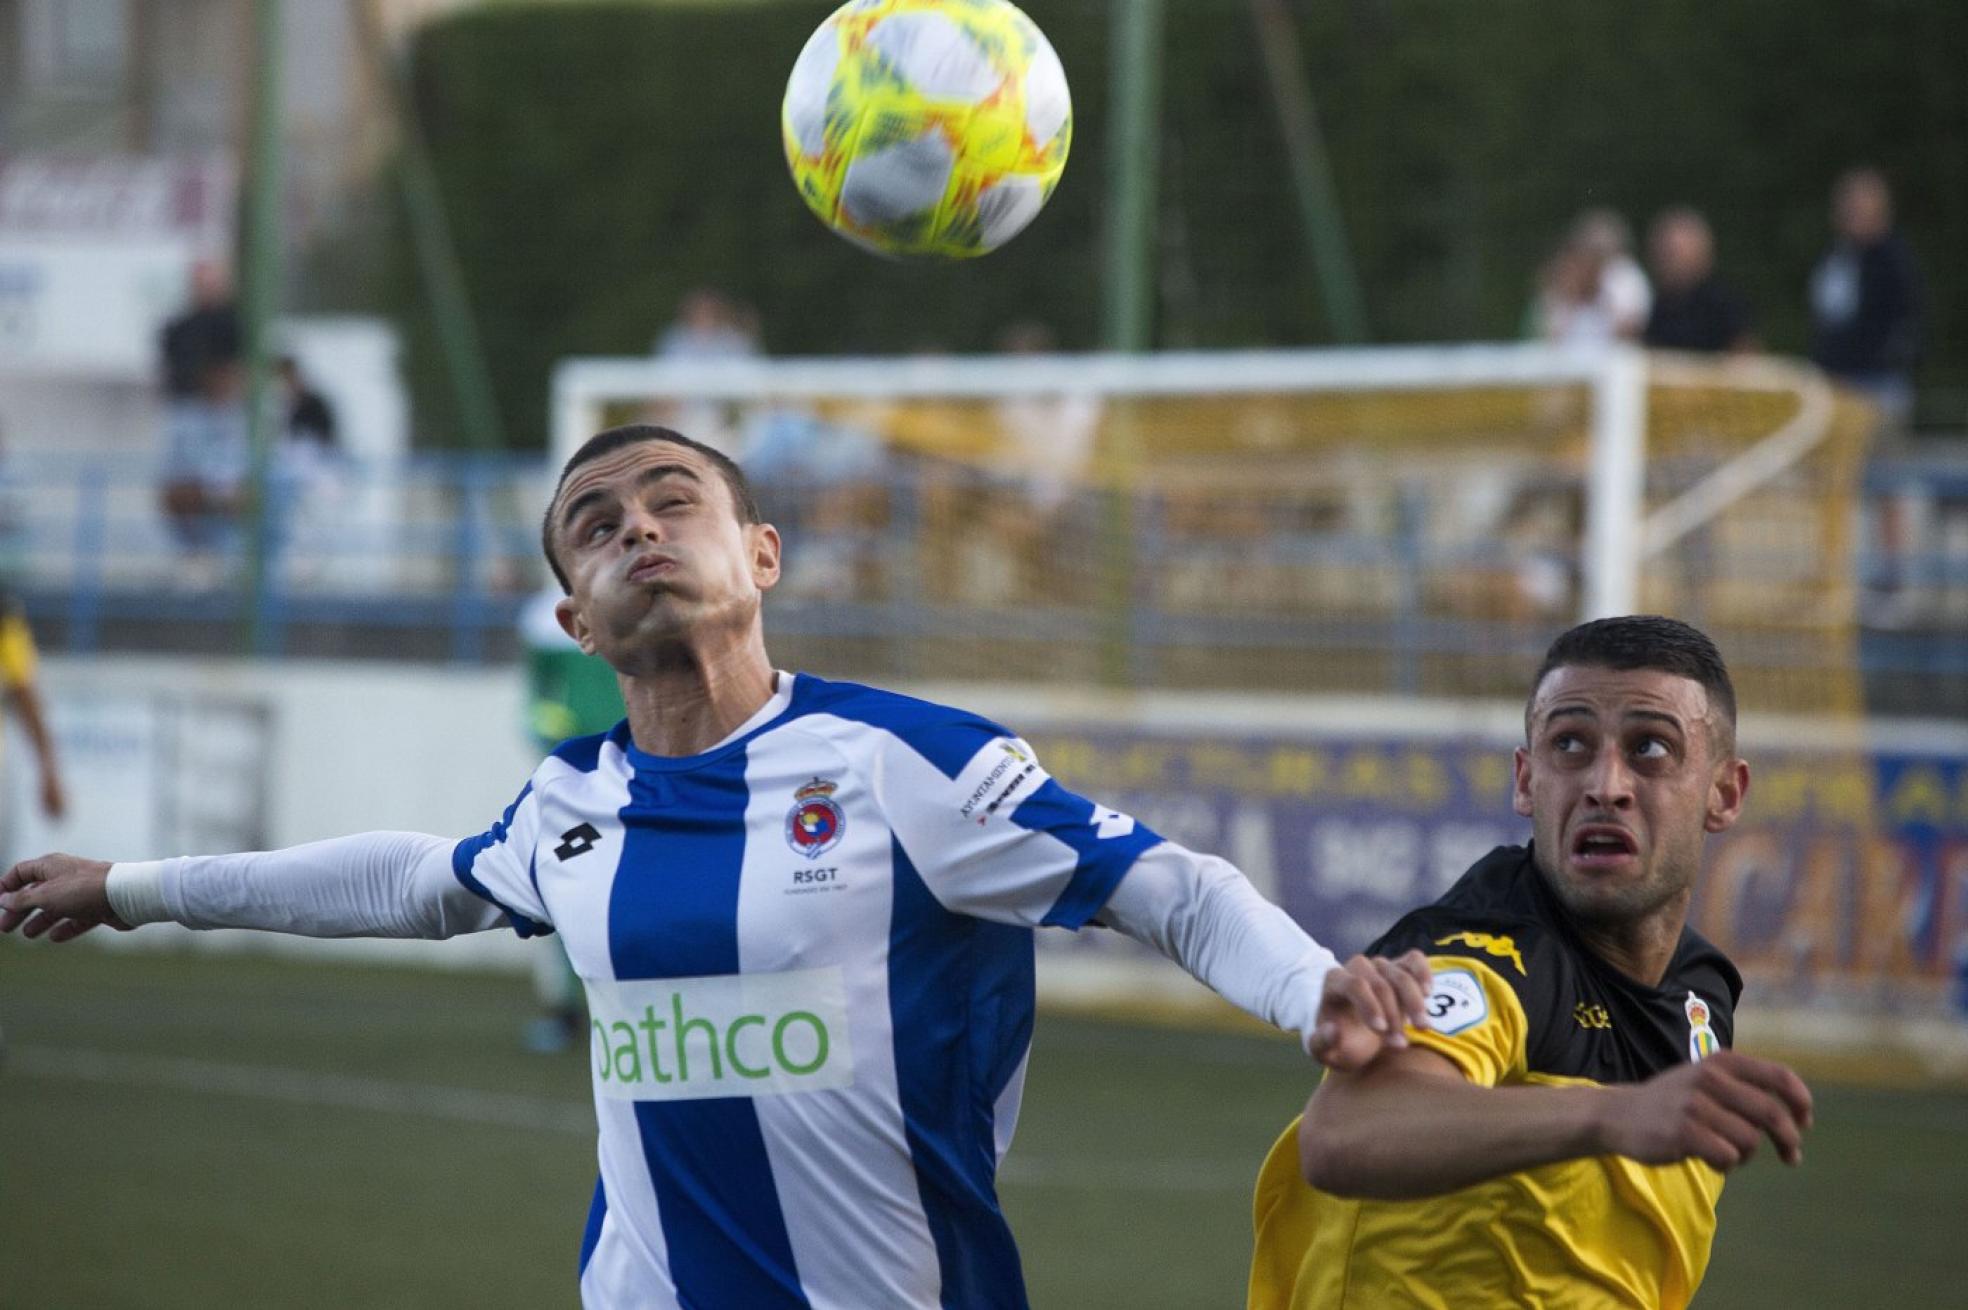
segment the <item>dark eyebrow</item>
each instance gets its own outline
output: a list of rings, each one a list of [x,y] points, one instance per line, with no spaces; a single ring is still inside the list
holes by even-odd
[[[1685,734],[1686,728],[1675,715],[1660,711],[1639,709],[1625,711],[1622,716],[1623,720],[1637,719],[1664,723]],[[1561,716],[1580,717],[1596,722],[1599,716],[1592,707],[1582,704],[1559,705],[1547,712],[1545,721],[1547,725]]]
[[[684,464],[672,463],[652,466],[639,473],[634,483],[638,489],[671,476],[679,476],[696,483],[702,483],[696,471]],[[611,494],[605,486],[591,489],[572,499],[563,510],[561,517],[561,529],[566,531],[583,511],[591,506],[608,498]]]

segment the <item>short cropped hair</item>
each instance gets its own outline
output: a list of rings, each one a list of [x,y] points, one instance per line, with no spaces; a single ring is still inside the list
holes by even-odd
[[[1720,651],[1707,635],[1685,622],[1657,615],[1636,615],[1593,620],[1570,629],[1552,642],[1531,684],[1525,711],[1527,738],[1536,694],[1549,674],[1558,668],[1582,666],[1622,670],[1656,670],[1692,680],[1704,687],[1715,722],[1715,743],[1733,755],[1737,710],[1734,685]]]
[[[719,473],[727,488],[737,516],[742,525],[762,523],[762,515],[743,470],[723,452],[668,428],[651,424],[628,424],[604,430],[588,439],[563,465],[542,520],[541,539],[544,556],[563,593],[571,593],[571,582],[557,559],[554,549],[553,508],[570,475],[580,466],[638,442],[662,442],[686,448],[705,457]]]

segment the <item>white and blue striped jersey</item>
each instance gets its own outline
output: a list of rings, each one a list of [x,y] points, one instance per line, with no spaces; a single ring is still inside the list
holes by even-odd
[[[1005,729],[968,713],[857,685],[781,675],[781,695],[744,731],[701,755],[666,759],[637,751],[625,727],[560,746],[491,829],[457,844],[452,866],[462,884],[501,907],[520,934],[557,930],[588,992],[600,1173],[579,1258],[584,1305],[737,1310],[1024,1306],[1020,1263],[995,1193],[995,1175],[1014,1128],[1034,1018],[1033,928],[1080,927],[1096,914],[1139,856],[1162,840],[1136,821],[1067,792]]]

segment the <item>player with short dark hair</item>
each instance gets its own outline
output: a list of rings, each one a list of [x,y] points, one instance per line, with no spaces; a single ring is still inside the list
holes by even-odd
[[[862,686],[775,671],[765,651],[760,601],[780,576],[780,536],[758,517],[735,465],[666,429],[640,426],[604,432],[568,461],[545,522],[545,549],[566,591],[555,612],[568,636],[616,669],[628,717],[609,732],[562,743],[487,831],[458,842],[409,832],[372,834],[268,853],[115,865],[58,855],[24,862],[0,877],[0,929],[66,940],[98,923],[253,927],[320,935],[444,936],[509,924],[522,935],[557,931],[587,991],[601,1167],[578,1266],[585,1305],[742,1310],[1024,1305],[1019,1260],[994,1184],[1017,1117],[1034,1017],[1033,928],[1105,924],[1157,948],[1242,1008],[1293,1032],[1330,1067],[1359,1067],[1420,1016],[1427,975],[1420,959],[1337,962],[1225,862],[1171,844],[1131,817],[1076,796],[1051,779],[1026,742],[976,715]]]
[[[1433,968],[1428,1021],[1363,1069],[1330,1072],[1260,1171],[1250,1301],[1253,1310],[1315,1310],[1394,1305],[1676,1308],[1690,1300],[1708,1263],[1723,1173],[1747,1161],[1766,1137],[1788,1164],[1798,1162],[1812,1113],[1809,1092],[1789,1068],[1731,1051],[1741,978],[1725,956],[1685,924],[1705,836],[1735,823],[1749,786],[1749,766],[1735,754],[1735,693],[1720,654],[1705,634],[1672,619],[1639,615],[1588,622],[1560,636],[1539,668],[1526,709],[1526,744],[1515,751],[1514,810],[1533,821],[1533,842],[1490,852],[1438,901],[1404,916],[1368,950],[1423,950]]]

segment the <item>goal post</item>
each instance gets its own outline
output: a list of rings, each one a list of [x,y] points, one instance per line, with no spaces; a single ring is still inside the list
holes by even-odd
[[[1807,366],[1777,359],[1712,361],[1613,349],[1508,344],[1324,350],[860,359],[567,359],[553,377],[553,453],[558,460],[601,426],[645,417],[669,422],[739,458],[795,541],[779,632],[890,676],[1029,679],[1146,688],[1195,686],[1456,696],[1498,694],[1521,675],[1524,656],[1572,620],[1646,610],[1673,612],[1709,627],[1748,678],[1783,688],[1771,708],[1808,713],[1832,681],[1845,686],[1823,704],[1849,709],[1857,692],[1848,523],[1866,419]],[[811,548],[827,565],[800,569],[798,553]]]

